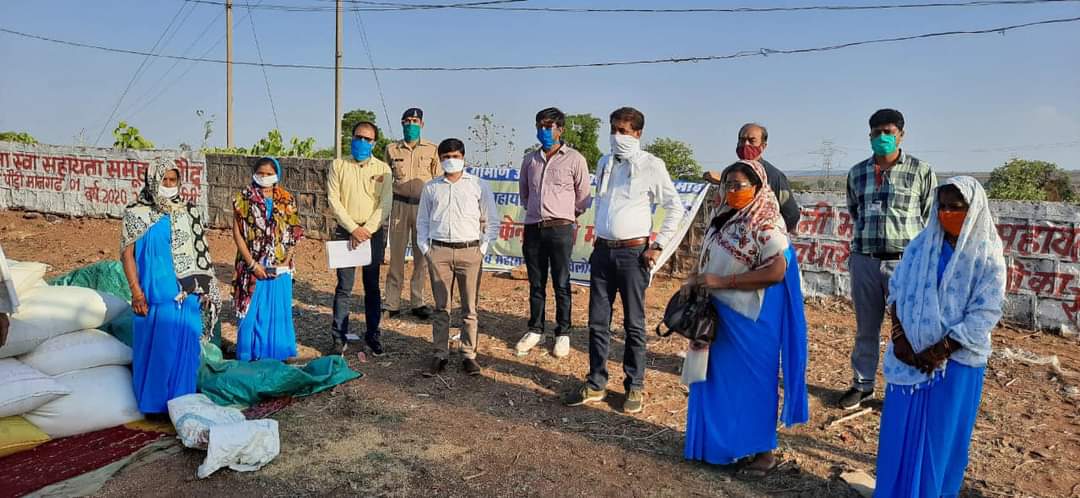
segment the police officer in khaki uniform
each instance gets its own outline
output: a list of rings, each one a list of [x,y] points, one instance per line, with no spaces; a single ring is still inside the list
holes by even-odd
[[[420,319],[430,318],[433,309],[424,303],[424,288],[429,276],[426,259],[417,252],[416,218],[421,193],[426,183],[443,175],[439,160],[437,147],[434,143],[420,138],[420,132],[424,125],[422,109],[410,108],[403,113],[401,120],[404,138],[387,146],[386,153],[393,175],[393,199],[390,222],[390,269],[386,283],[386,308],[392,318],[411,307],[411,312]],[[410,300],[406,307],[402,305],[401,294],[404,277],[405,247],[411,243],[413,253],[413,272],[410,281]]]

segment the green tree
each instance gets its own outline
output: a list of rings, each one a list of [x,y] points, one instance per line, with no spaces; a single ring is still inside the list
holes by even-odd
[[[1071,202],[1080,201],[1080,197],[1071,187],[1069,175],[1054,163],[1013,158],[1001,166],[993,170],[987,185],[989,197],[995,199],[1025,200],[1032,201],[1052,201]]]
[[[694,159],[693,150],[689,145],[681,141],[669,138],[659,137],[643,149],[664,161],[673,180],[679,179],[684,180],[699,180],[703,173],[700,164]]]
[[[484,166],[492,166],[492,154],[496,152],[503,141],[510,141],[507,145],[512,154],[512,144],[504,126],[495,121],[495,114],[479,114],[474,116],[474,124],[467,127],[470,136],[469,140],[474,146],[472,147],[475,152],[472,157],[481,157],[474,163]]]
[[[343,157],[349,157],[352,138],[352,130],[357,123],[365,121],[377,124],[377,117],[375,113],[369,110],[363,109],[354,109],[345,113],[342,118],[342,133],[341,140]],[[385,135],[388,130],[381,130],[373,147],[373,154],[378,158],[385,161],[387,159],[386,154],[386,147],[392,140]],[[330,158],[334,158],[331,150]]]
[[[114,141],[113,147],[119,149],[150,149],[154,148],[154,144],[146,138],[142,137],[138,129],[129,125],[124,121],[120,121],[116,129],[113,131]]]
[[[590,172],[595,172],[597,164],[602,154],[598,145],[601,120],[587,113],[570,115],[566,117],[565,129],[561,139],[580,152],[586,159]]]
[[[8,141],[31,145],[39,143],[33,136],[26,132],[5,131],[0,133],[0,141]]]

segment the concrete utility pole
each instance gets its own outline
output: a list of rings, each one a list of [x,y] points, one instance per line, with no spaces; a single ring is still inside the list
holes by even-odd
[[[225,0],[226,18],[226,53],[227,89],[226,128],[227,148],[234,148],[234,124],[233,101],[233,69],[232,65],[233,43],[232,38],[233,25],[232,16],[233,12],[232,7],[232,0]]]
[[[334,127],[335,133],[333,141],[335,145],[335,157],[341,160],[342,150],[341,142],[342,132],[341,124],[342,114],[342,99],[341,95],[342,77],[343,41],[343,0],[336,0],[336,40],[335,63],[335,83],[334,88],[335,94]]]

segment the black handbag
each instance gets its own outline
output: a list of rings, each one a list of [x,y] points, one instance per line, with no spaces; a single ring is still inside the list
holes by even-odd
[[[684,296],[682,292],[676,292],[669,301],[665,309],[663,320],[656,328],[657,334],[662,337],[668,337],[673,333],[677,333],[693,342],[711,342],[714,338],[719,319],[717,312],[710,300],[709,292],[701,287],[695,287]],[[668,331],[662,332],[661,327],[666,327]]]

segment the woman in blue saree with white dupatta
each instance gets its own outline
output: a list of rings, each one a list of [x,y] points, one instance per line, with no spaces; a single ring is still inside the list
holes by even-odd
[[[957,496],[962,485],[973,427],[979,406],[986,364],[991,352],[991,332],[1001,317],[1006,283],[1006,266],[1001,242],[983,188],[973,177],[957,177],[948,180],[938,188],[929,224],[906,248],[904,255],[890,282],[888,303],[892,306],[893,324],[883,368],[887,386],[880,426],[875,497],[887,498]]]
[[[772,452],[777,446],[778,371],[783,370],[784,396],[781,419],[786,426],[804,423],[809,419],[805,376],[807,351],[806,324],[795,252],[789,242],[776,198],[769,186],[764,168],[757,161],[739,161],[724,170],[721,183],[724,206],[715,216],[705,237],[700,273],[689,279],[684,288],[702,286],[708,289],[719,317],[715,338],[710,345],[692,344],[694,350],[708,349],[706,380],[690,384],[684,457],[721,465],[741,463],[740,475],[761,478],[777,466],[777,459]]]
[[[180,171],[171,160],[158,158],[147,166],[142,190],[136,202],[124,210],[121,234],[121,259],[132,294],[133,324],[133,388],[140,412],[147,414],[167,413],[167,400],[195,392],[201,350],[200,339],[213,330],[221,301],[200,216],[194,205],[183,200],[179,195]]]

